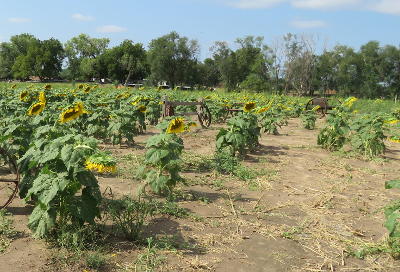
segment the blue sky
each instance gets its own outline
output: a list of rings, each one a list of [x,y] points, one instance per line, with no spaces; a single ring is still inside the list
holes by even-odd
[[[111,39],[111,45],[116,45],[126,38],[142,43],[146,46],[150,40],[175,30],[180,34],[199,41],[201,48],[201,58],[209,56],[209,47],[216,41],[226,41],[232,44],[235,39],[247,35],[264,36],[267,45],[288,32],[302,34],[314,34],[318,39],[319,50],[324,46],[331,48],[338,43],[348,45],[357,49],[370,40],[378,40],[383,45],[390,44],[400,46],[400,0],[130,0],[97,1],[89,0],[18,0],[8,1],[0,0],[0,41],[8,41],[11,36],[22,33],[30,33],[41,39],[56,38],[63,42],[81,33],[86,33],[93,37],[107,37]]]

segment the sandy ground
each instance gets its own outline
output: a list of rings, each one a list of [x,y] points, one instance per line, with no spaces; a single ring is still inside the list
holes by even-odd
[[[364,160],[345,153],[333,153],[320,149],[316,144],[318,130],[310,131],[302,128],[299,120],[291,119],[288,126],[282,128],[279,135],[262,135],[259,149],[246,157],[243,164],[259,173],[255,179],[246,182],[235,177],[186,167],[182,175],[188,185],[178,185],[177,191],[182,197],[178,201],[179,206],[186,208],[196,216],[183,219],[165,216],[152,218],[145,230],[145,236],[170,237],[178,245],[176,250],[160,250],[159,254],[167,258],[154,271],[361,271],[400,271],[400,263],[387,254],[382,253],[359,259],[353,256],[355,251],[367,247],[373,247],[385,241],[387,232],[383,225],[384,217],[382,208],[392,200],[399,198],[399,190],[384,190],[384,181],[400,177],[400,145],[388,142],[386,155],[374,160]],[[59,271],[61,266],[54,264],[53,251],[45,242],[33,239],[26,226],[31,208],[26,206],[22,200],[16,198],[7,210],[14,215],[14,224],[18,234],[4,254],[0,255],[0,271]],[[120,175],[98,177],[103,192],[110,186],[115,196],[135,193],[138,182],[132,179],[136,166],[135,159],[145,152],[144,148],[146,139],[158,131],[151,129],[147,133],[136,138],[136,146],[132,148],[106,146],[120,161]],[[183,157],[187,164],[195,158],[199,161],[212,157],[215,149],[215,137],[221,125],[217,124],[208,129],[200,129],[184,135],[185,152]],[[107,266],[99,271],[135,271],[130,265],[144,248],[140,246],[125,246],[114,244]],[[80,266],[65,266],[60,271],[83,271]],[[318,120],[318,127],[323,126],[323,120]]]

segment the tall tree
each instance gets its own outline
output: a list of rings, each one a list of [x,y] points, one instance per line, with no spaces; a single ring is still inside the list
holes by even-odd
[[[83,75],[88,79],[93,75],[93,65],[88,65],[89,63],[93,64],[95,62],[86,60],[82,66],[81,63],[84,59],[94,59],[105,51],[110,41],[108,38],[92,38],[85,34],[81,34],[75,37],[74,37],[65,43],[65,52],[67,59],[68,66],[67,71],[68,77],[71,79],[76,79]],[[89,69],[83,72],[82,69]]]
[[[193,65],[197,65],[197,58],[199,51],[199,46],[197,40],[190,40],[186,37],[182,37],[176,32],[172,32],[168,34],[153,40],[149,43],[148,58],[148,62],[150,66],[152,79],[156,81],[165,80],[173,87],[179,83],[184,83],[189,80],[186,71],[193,69]]]

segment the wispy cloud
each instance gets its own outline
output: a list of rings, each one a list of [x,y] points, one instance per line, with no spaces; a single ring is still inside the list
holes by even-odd
[[[363,1],[361,0],[292,0],[291,3],[294,7],[300,8],[317,9],[327,9],[344,8],[353,7],[359,4]]]
[[[227,5],[228,4],[231,6],[238,8],[246,9],[263,8],[268,8],[273,6],[287,1],[288,0],[238,0],[234,1],[227,1]]]
[[[95,18],[92,16],[85,15],[78,13],[76,13],[72,15],[72,17],[74,20],[83,21],[93,21]]]
[[[383,13],[389,14],[400,15],[400,0],[380,0],[376,1],[370,1],[370,3],[368,5],[368,9],[378,12]]]
[[[305,29],[314,28],[319,28],[327,26],[325,25],[327,24],[323,21],[319,20],[295,20],[290,23],[293,27]]]
[[[8,18],[8,21],[12,23],[24,23],[31,22],[31,19],[30,18],[16,17],[11,17],[13,18]]]
[[[124,32],[128,30],[126,28],[114,25],[105,25],[97,28],[97,32],[102,33],[111,33]]]

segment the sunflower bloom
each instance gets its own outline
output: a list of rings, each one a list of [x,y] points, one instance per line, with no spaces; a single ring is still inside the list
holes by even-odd
[[[29,93],[27,93],[29,92],[25,90],[21,92],[19,97],[20,101],[27,102]]]
[[[91,89],[90,85],[89,87],[88,85],[84,90],[85,93],[89,93]]]
[[[116,166],[114,165],[109,165],[109,166],[99,163],[92,162],[89,158],[85,163],[85,168],[89,170],[94,171],[101,173],[115,173],[116,171]]]
[[[37,115],[41,113],[44,109],[45,105],[45,103],[39,102],[40,103],[36,103],[31,106],[28,110],[27,115],[30,116]]]
[[[245,104],[244,109],[243,107],[244,112],[248,112],[252,111],[255,107],[255,105],[256,107],[255,102],[249,102]]]
[[[272,106],[268,106],[264,107],[258,110],[257,112],[258,114],[268,111],[271,107]]]
[[[314,107],[313,106],[312,111],[316,111],[322,107],[319,105],[318,105]]]
[[[170,122],[166,131],[168,133],[180,133],[184,132],[185,128],[184,119],[179,117],[170,121]]]
[[[400,138],[398,137],[392,137],[388,139],[391,140],[389,141],[396,143],[400,143]]]
[[[147,109],[146,106],[142,105],[138,106],[137,108],[141,113],[145,113]]]
[[[46,104],[46,99],[44,90],[43,92],[42,90],[39,94],[39,101],[42,103]]]
[[[46,84],[44,87],[45,90],[50,90],[51,89],[51,85],[50,84]]]
[[[400,122],[400,120],[387,120],[389,121],[384,121],[384,123],[389,124],[396,124]]]
[[[89,113],[84,109],[84,106],[82,102],[78,102],[75,106],[70,108],[66,110],[60,114],[60,121],[61,123],[65,123],[76,119],[80,116],[85,113]]]
[[[346,107],[351,108],[355,101],[356,102],[358,99],[356,97],[352,97],[350,98],[349,98],[342,104]]]

